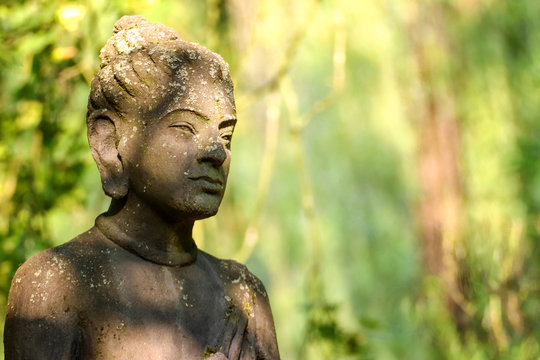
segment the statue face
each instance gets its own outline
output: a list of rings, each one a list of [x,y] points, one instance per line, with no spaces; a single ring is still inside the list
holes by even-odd
[[[129,189],[128,196],[136,196],[140,204],[151,207],[163,216],[173,219],[202,219],[216,214],[225,190],[231,156],[230,143],[236,120],[233,96],[227,96],[222,86],[214,85],[190,89],[198,94],[199,100],[195,103],[188,101],[184,94],[174,102],[175,106],[166,110],[161,118],[156,120],[152,119],[141,130],[134,126],[122,141],[128,141],[129,153],[126,160],[129,177]]]

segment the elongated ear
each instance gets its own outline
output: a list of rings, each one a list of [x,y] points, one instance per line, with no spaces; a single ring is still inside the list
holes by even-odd
[[[115,199],[120,199],[127,195],[128,189],[128,175],[118,150],[118,145],[120,138],[118,134],[117,128],[121,120],[115,112],[108,110],[98,110],[88,114],[87,120],[88,128],[88,139],[93,157],[97,164],[100,174],[104,192],[109,196]]]

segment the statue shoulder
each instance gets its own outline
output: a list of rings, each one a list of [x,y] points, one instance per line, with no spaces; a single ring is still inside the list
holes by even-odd
[[[82,242],[72,241],[63,245],[45,250],[33,256],[20,266],[13,278],[7,304],[4,340],[6,357],[12,359],[27,359],[31,358],[64,359],[70,358],[78,335],[77,326],[79,319],[74,305],[78,293],[76,289],[77,281],[75,274],[76,255],[83,252]]]
[[[40,311],[47,307],[56,306],[58,302],[65,302],[70,294],[75,294],[72,290],[77,282],[76,272],[79,265],[84,258],[88,256],[93,245],[92,231],[89,231],[60,246],[47,249],[31,257],[18,268],[12,280],[8,303],[8,312],[17,308],[22,311],[23,307],[27,311]]]
[[[231,286],[235,287],[240,285],[247,286],[252,290],[257,292],[261,297],[267,298],[266,290],[261,280],[248,269],[245,265],[230,259],[219,259],[205,253],[204,254],[209,257],[214,264],[214,266],[223,282],[226,287]]]

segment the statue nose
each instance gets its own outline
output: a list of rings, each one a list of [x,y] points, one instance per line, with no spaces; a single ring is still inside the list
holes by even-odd
[[[205,144],[201,144],[199,147],[199,153],[198,162],[207,162],[211,163],[215,166],[219,166],[223,164],[227,157],[227,156],[224,144],[218,140],[213,140],[215,141],[210,141]]]

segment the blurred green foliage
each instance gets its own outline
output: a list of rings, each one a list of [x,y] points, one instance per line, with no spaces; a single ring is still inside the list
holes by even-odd
[[[115,21],[124,14],[139,14],[172,27],[186,40],[196,41],[222,54],[229,63],[235,80],[239,122],[233,143],[233,161],[227,194],[217,217],[197,223],[195,237],[201,247],[218,256],[241,260],[265,282],[270,294],[283,359],[539,359],[540,353],[540,101],[540,2],[534,0],[410,0],[398,1],[306,0],[295,1],[241,0],[174,1],[170,0],[27,0],[5,0],[0,7],[0,315],[2,322],[10,281],[16,268],[34,253],[65,242],[92,226],[94,217],[108,207],[86,140],[85,117],[89,83],[99,66],[98,53],[110,35]],[[442,113],[458,133],[439,132],[440,140],[454,139],[455,148],[441,148],[456,157],[460,199],[446,215],[431,214],[444,224],[450,215],[458,218],[455,236],[440,235],[444,259],[432,259],[455,267],[435,273],[425,266],[426,255],[419,212],[428,185],[421,175],[425,144],[430,144],[429,118]],[[456,277],[459,289],[448,286],[447,276]],[[459,306],[458,318],[448,301]]]

